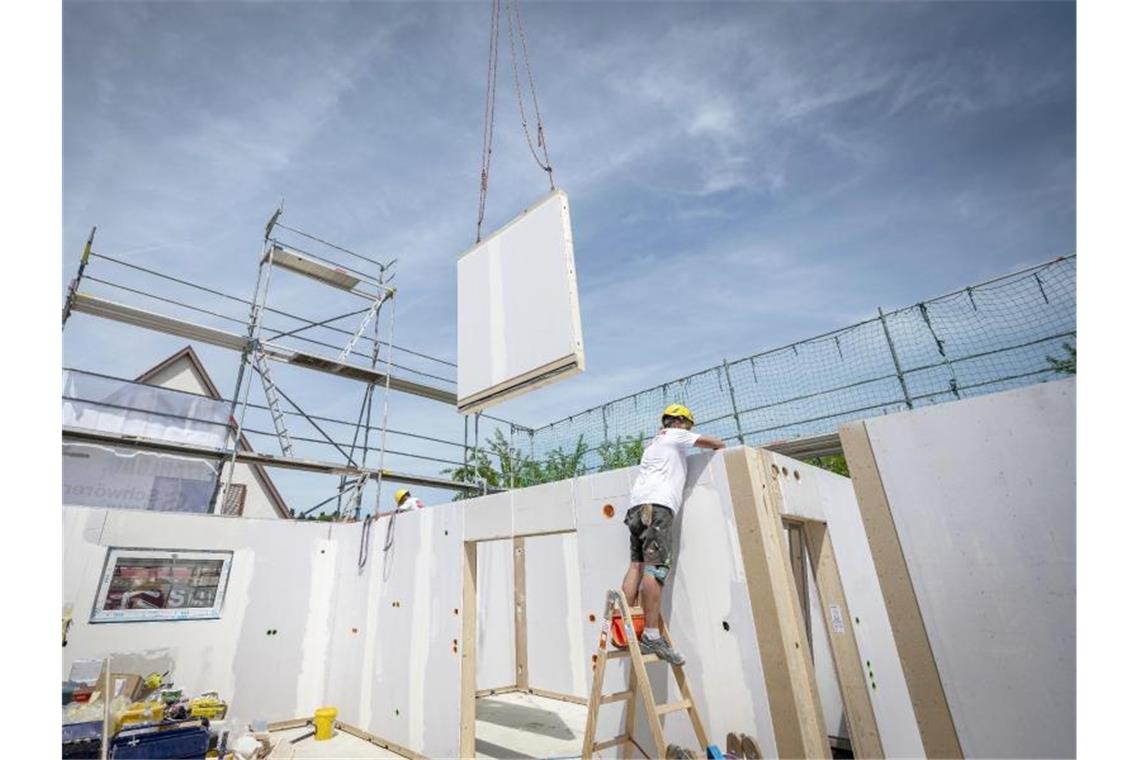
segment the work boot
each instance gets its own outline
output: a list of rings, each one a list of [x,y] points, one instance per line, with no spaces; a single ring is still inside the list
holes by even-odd
[[[674,665],[683,665],[685,661],[684,657],[678,652],[669,646],[663,637],[653,638],[648,638],[644,633],[639,641],[639,647],[642,654],[652,654],[657,656],[662,660]]]

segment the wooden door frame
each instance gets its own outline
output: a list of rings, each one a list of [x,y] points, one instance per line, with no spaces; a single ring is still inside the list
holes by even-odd
[[[525,538],[552,535],[577,535],[576,529],[548,531],[463,541],[463,558],[461,608],[461,660],[459,757],[472,759],[475,755],[475,728],[476,700],[480,695],[519,692],[586,705],[586,699],[571,695],[533,687],[529,681],[529,671],[526,652],[526,631],[527,623],[525,581]],[[514,586],[515,666],[516,681],[513,685],[488,690],[482,694],[476,689],[477,649],[477,548],[479,544],[508,540],[512,549]]]
[[[803,537],[810,570],[824,619],[824,626],[831,655],[836,671],[844,711],[855,756],[859,758],[883,758],[884,752],[854,631],[846,597],[826,522],[795,516],[783,515],[782,520],[785,525],[799,530]]]

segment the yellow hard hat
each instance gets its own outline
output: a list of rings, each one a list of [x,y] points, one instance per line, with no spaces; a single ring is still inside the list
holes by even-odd
[[[404,498],[410,495],[410,490],[406,489],[398,489],[395,493],[394,497],[396,503],[398,507],[404,499]]]
[[[686,419],[692,423],[695,424],[694,418],[691,412],[686,406],[679,404],[672,404],[667,407],[662,414],[663,417],[678,417]]]

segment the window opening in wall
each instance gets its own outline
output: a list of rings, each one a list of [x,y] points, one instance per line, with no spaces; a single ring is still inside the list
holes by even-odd
[[[220,617],[233,552],[209,551],[154,550],[121,548],[110,548],[108,552],[90,622],[139,622],[165,620],[211,619]]]

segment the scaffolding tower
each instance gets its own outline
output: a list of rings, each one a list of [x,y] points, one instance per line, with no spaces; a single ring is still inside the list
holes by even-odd
[[[333,495],[301,513],[308,514],[335,500],[337,519],[360,519],[364,486],[376,480],[377,513],[382,481],[452,490],[487,492],[486,484],[388,470],[383,466],[387,448],[389,393],[395,391],[455,406],[458,398],[448,378],[395,363],[392,350],[446,364],[451,363],[395,344],[395,288],[392,284],[395,260],[384,263],[284,224],[278,207],[266,226],[253,295],[248,301],[94,251],[94,227],[86,243],[76,278],[69,285],[63,313],[64,328],[73,313],[81,313],[237,351],[241,355],[230,405],[226,446],[222,450],[65,427],[64,439],[206,458],[217,462],[211,510],[218,513],[230,489],[237,463],[261,464],[341,476]],[[306,413],[285,391],[271,373],[271,363],[287,364],[358,381],[365,384],[350,443],[337,442],[320,423],[330,419]],[[86,274],[91,259],[108,261],[146,275],[249,305],[245,322],[193,304],[159,296],[149,288],[134,288]],[[327,318],[302,317],[271,305],[270,288],[276,269],[299,275],[298,281],[315,284],[356,301],[354,308]],[[225,329],[106,298],[83,289],[86,283],[97,283],[244,326],[242,331]],[[247,411],[252,408],[267,411],[281,456],[241,449],[242,432],[266,432],[247,429]],[[331,445],[344,462],[317,460],[296,455],[297,440]],[[292,329],[269,328],[266,314],[280,315],[302,324]],[[342,336],[343,346],[312,338],[314,328],[324,328]],[[290,419],[312,426],[319,438],[307,438],[290,429]],[[259,405],[249,397],[257,376],[266,403]],[[296,347],[296,341],[335,350],[334,356]],[[320,245],[321,254],[295,243],[294,235]],[[388,340],[380,338],[384,314],[387,318]],[[467,466],[469,449],[465,439],[463,463]],[[354,318],[349,329],[336,323]],[[376,466],[369,466],[369,456],[378,455]],[[376,407],[380,407],[380,423],[375,425]],[[514,430],[524,428],[504,420]],[[377,404],[377,388],[384,394]]]

